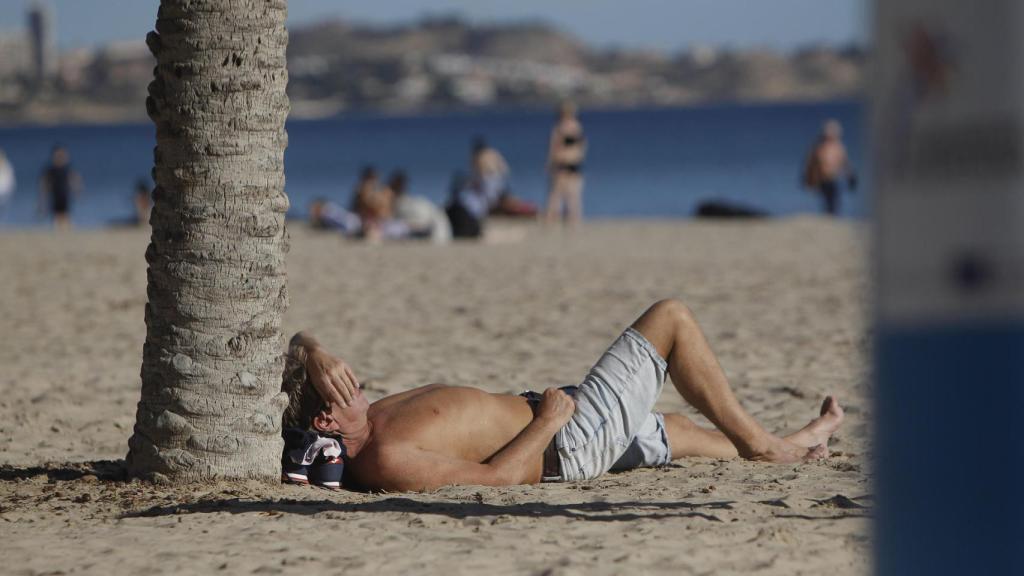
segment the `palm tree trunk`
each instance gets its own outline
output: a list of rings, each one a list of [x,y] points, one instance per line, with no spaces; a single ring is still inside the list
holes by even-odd
[[[161,0],[156,28],[146,40],[158,60],[146,105],[157,131],[151,241],[146,254],[148,273],[147,335],[143,353],[141,396],[127,460],[131,475],[192,481],[216,478],[254,478],[276,480],[280,473],[280,419],[287,399],[279,392],[283,364],[280,322],[287,303],[285,259],[288,243],[284,219],[289,203],[284,191],[285,120],[290,106],[286,94],[287,0]]]

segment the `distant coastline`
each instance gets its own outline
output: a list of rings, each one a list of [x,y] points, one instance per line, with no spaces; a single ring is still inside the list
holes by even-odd
[[[630,109],[660,107],[689,107],[717,103],[804,103],[855,99],[862,94],[866,54],[860,47],[811,46],[791,52],[697,46],[674,54],[624,49],[597,49],[548,24],[531,22],[479,26],[454,17],[384,28],[333,20],[292,30],[288,55],[293,119],[324,119],[350,113],[431,114],[465,110],[522,109],[548,108],[567,97],[590,109]],[[62,52],[50,72],[32,71],[26,42],[17,36],[1,38],[7,61],[0,69],[0,126],[146,123],[144,102],[155,62],[142,41],[118,42],[93,50]]]
[[[549,105],[534,104],[530,105],[498,105],[475,107],[426,107],[414,109],[394,109],[372,108],[342,110],[326,115],[303,115],[292,109],[287,121],[308,122],[355,119],[393,118],[456,117],[488,116],[497,114],[550,113],[553,108]],[[863,100],[859,94],[853,96],[824,99],[760,100],[733,101],[727,100],[660,105],[622,104],[608,104],[582,107],[581,114],[610,112],[692,110],[724,108],[776,108],[795,107],[812,104],[833,105],[859,104]],[[3,115],[0,111],[0,130],[8,130],[55,127],[144,126],[152,125],[151,120],[144,115],[125,114],[68,115],[49,118],[33,118],[27,122]]]

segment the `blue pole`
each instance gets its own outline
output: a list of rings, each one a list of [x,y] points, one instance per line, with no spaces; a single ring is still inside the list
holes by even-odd
[[[876,0],[872,138],[876,172],[875,231],[876,302],[876,466],[877,513],[875,539],[877,573],[884,575],[1024,574],[1024,225],[1024,40],[1024,3],[1014,0],[967,2],[956,0]]]

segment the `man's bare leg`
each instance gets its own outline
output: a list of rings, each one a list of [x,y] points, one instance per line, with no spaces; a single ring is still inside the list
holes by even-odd
[[[674,460],[685,457],[706,457],[722,459],[729,459],[738,457],[738,451],[731,441],[719,430],[702,428],[682,414],[664,413],[665,429],[671,451],[671,458]]]
[[[731,459],[739,455],[735,445],[719,430],[702,428],[682,414],[668,413],[663,415],[673,460],[685,457],[699,456],[723,459]],[[830,396],[825,399],[820,410],[820,415],[800,430],[783,438],[787,441],[805,448],[811,448],[820,445],[826,448],[823,455],[827,456],[827,443],[830,437],[839,427],[844,417],[842,407]]]
[[[795,462],[823,457],[826,453],[824,447],[819,444],[812,447],[801,446],[769,433],[750,415],[742,408],[731,389],[724,374],[694,317],[686,306],[675,300],[664,300],[653,305],[633,324],[633,328],[643,335],[667,361],[670,375],[674,385],[684,399],[696,408],[720,430],[734,446],[741,457],[772,462]]]

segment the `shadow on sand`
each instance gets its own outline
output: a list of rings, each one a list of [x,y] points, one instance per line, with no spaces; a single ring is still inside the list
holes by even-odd
[[[127,468],[124,460],[102,460],[89,462],[71,463],[49,463],[38,466],[20,467],[5,465],[0,466],[0,481],[10,481],[26,479],[44,475],[51,481],[71,481],[80,479],[88,475],[95,476],[98,480],[115,481],[122,481],[127,479]]]
[[[671,502],[587,502],[556,504],[535,501],[511,504],[494,504],[445,500],[425,501],[412,498],[378,495],[380,499],[351,503],[322,499],[290,499],[204,498],[196,501],[159,505],[123,514],[124,518],[224,512],[234,514],[293,514],[312,515],[326,512],[341,513],[410,513],[440,515],[460,520],[477,517],[519,517],[534,518],[557,517],[608,522],[688,517],[723,522],[711,512],[718,510],[732,510],[732,502],[724,501],[696,504],[683,501]],[[105,460],[76,463],[51,463],[28,467],[0,466],[0,481],[16,481],[45,475],[50,482],[69,482],[92,476],[101,481],[120,483],[128,479],[125,460]]]
[[[696,518],[714,522],[724,522],[713,512],[734,509],[732,500],[694,503],[684,501],[664,502],[647,502],[637,501],[611,502],[595,501],[557,504],[537,501],[506,504],[492,504],[478,501],[454,501],[443,495],[421,494],[420,498],[439,498],[433,501],[381,494],[343,492],[338,495],[359,494],[365,500],[358,502],[342,502],[326,499],[215,497],[208,495],[198,500],[158,505],[123,513],[120,518],[157,517],[174,515],[212,513],[249,514],[290,514],[313,515],[323,513],[412,513],[444,516],[459,520],[478,517],[563,518],[608,522],[678,518]],[[51,463],[28,467],[0,466],[0,481],[16,481],[45,475],[50,482],[71,482],[91,476],[96,480],[118,484],[128,479],[125,460],[103,460],[77,463]],[[772,514],[776,517],[822,520],[870,516],[871,505],[857,501],[871,496],[851,499],[841,495],[822,500],[814,500],[814,508],[833,511],[826,515],[810,515],[788,510]],[[762,505],[789,508],[781,499],[757,502]],[[159,486],[154,486],[157,493],[161,492]]]
[[[588,502],[565,504],[552,504],[541,502],[528,502],[512,504],[491,504],[476,502],[427,502],[401,497],[389,497],[381,500],[356,503],[343,503],[326,500],[303,500],[285,499],[269,501],[256,501],[240,499],[215,499],[180,505],[156,506],[123,516],[128,517],[149,517],[180,514],[224,512],[235,514],[256,513],[282,513],[311,515],[326,512],[349,513],[411,513],[440,515],[460,520],[476,517],[497,517],[501,516],[535,518],[562,517],[573,519],[610,522],[690,517],[719,522],[723,520],[703,510],[730,510],[732,503],[727,501],[698,504],[683,502]]]

